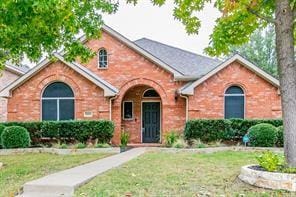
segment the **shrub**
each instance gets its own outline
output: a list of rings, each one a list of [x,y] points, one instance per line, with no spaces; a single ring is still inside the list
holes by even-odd
[[[95,145],[95,148],[110,148],[111,146],[109,144],[105,143],[99,143]]]
[[[279,171],[279,170],[283,164],[284,163],[282,158],[276,154],[269,151],[266,151],[261,155],[256,158],[259,163],[259,166],[266,170],[267,171],[272,172]]]
[[[60,144],[59,147],[61,149],[67,149],[68,147],[68,145],[64,143],[62,144]]]
[[[186,140],[199,139],[205,142],[217,141],[218,140],[223,140],[240,141],[244,135],[248,132],[249,128],[260,123],[268,123],[273,125],[277,127],[282,125],[282,120],[278,119],[265,120],[255,119],[250,120],[246,119],[196,119],[194,120],[187,121],[185,128],[184,135]]]
[[[86,144],[83,143],[79,143],[75,145],[75,148],[79,149],[83,149],[86,148]]]
[[[176,141],[172,146],[175,148],[187,148],[188,146],[188,145],[184,139],[182,138],[177,139]]]
[[[283,147],[284,145],[284,139],[283,126],[279,126],[277,129],[277,135],[276,146],[279,147]]]
[[[172,131],[168,133],[165,135],[165,145],[168,147],[172,147],[173,144],[178,140],[179,136],[177,133],[178,132]]]
[[[277,129],[273,125],[266,123],[262,123],[251,127],[249,130],[249,132],[250,142],[251,146],[269,147],[273,147],[274,146],[277,139]]]
[[[5,128],[1,136],[2,140],[2,144],[4,148],[26,148],[30,146],[30,140],[31,142],[30,136],[28,132],[24,127],[16,126],[10,126]]]
[[[129,135],[126,131],[122,131],[121,134],[120,138],[121,142],[120,147],[126,147],[128,143],[129,139]]]
[[[2,139],[1,136],[5,128],[5,126],[0,124],[0,148],[2,148],[2,141],[1,143]]]

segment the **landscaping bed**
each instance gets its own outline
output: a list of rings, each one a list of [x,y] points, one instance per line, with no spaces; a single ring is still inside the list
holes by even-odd
[[[247,196],[292,196],[290,192],[268,190],[251,186],[242,182],[238,177],[242,166],[252,163],[256,163],[256,157],[258,153],[251,152],[229,151],[219,152],[208,154],[189,152],[168,152],[155,150],[144,155],[120,167],[105,173],[97,177],[87,184],[78,189],[75,194],[77,196],[123,196],[127,195],[134,196],[217,196],[221,195],[232,196],[238,196],[241,194]]]
[[[0,196],[14,196],[21,188],[24,183],[58,171],[66,169],[99,159],[106,157],[111,155],[112,153],[81,154],[79,155],[58,155],[46,153],[27,153],[23,154],[5,155],[0,155],[0,163],[4,164],[0,170]]]

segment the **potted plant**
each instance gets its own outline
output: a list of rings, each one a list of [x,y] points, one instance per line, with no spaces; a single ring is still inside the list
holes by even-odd
[[[122,131],[121,133],[120,140],[121,141],[120,148],[120,152],[123,152],[127,150],[127,146],[129,139],[129,135],[126,131]]]

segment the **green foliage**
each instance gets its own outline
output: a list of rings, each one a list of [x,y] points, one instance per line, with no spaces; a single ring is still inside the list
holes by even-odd
[[[277,138],[277,128],[270,124],[266,123],[262,123],[251,127],[249,130],[249,132],[250,142],[251,146],[268,147],[272,147],[275,145]]]
[[[118,6],[118,2],[114,2],[107,0],[94,0],[90,1],[68,0],[59,1],[53,0],[30,0],[24,1],[6,0],[0,2],[0,24],[1,28],[0,37],[0,59],[1,65],[8,60],[20,61],[26,55],[31,61],[38,61],[42,56],[42,54],[50,54],[58,50],[63,46],[65,47],[66,56],[68,60],[72,60],[78,56],[83,61],[85,61],[94,54],[76,38],[77,34],[82,31],[85,33],[87,38],[98,38],[100,35],[100,28],[103,23],[101,14],[106,13],[110,14],[115,12]]]
[[[62,144],[60,144],[59,147],[61,149],[67,149],[68,147],[68,145],[64,143]]]
[[[121,133],[120,140],[121,142],[120,147],[126,147],[128,143],[129,139],[129,133],[125,131],[122,131]]]
[[[263,120],[257,119],[196,119],[187,121],[185,128],[184,135],[187,140],[199,139],[204,142],[211,142],[219,140],[229,140],[236,141],[241,140],[243,136],[247,133],[250,127],[256,125],[260,123],[268,123],[273,125],[277,127],[282,125],[282,120],[278,119]]]
[[[176,133],[178,132],[172,131],[168,133],[165,135],[165,145],[168,147],[172,147],[172,146],[179,138],[180,136]]]
[[[110,148],[111,146],[109,144],[105,143],[99,143],[95,145],[95,148]]]
[[[80,142],[85,143],[89,138],[96,139],[100,143],[108,143],[113,136],[114,128],[114,123],[110,121],[105,120],[91,121],[78,121],[72,120],[74,121],[54,121],[32,122],[15,122],[1,123],[0,125],[9,126],[21,126],[27,129],[30,134],[33,144],[42,143],[42,138],[46,137],[47,138],[54,138],[60,140],[69,141],[76,140]]]
[[[267,171],[272,172],[279,171],[279,170],[283,164],[284,163],[282,157],[270,151],[266,151],[261,155],[256,158],[258,162],[260,167],[261,167]]]
[[[5,128],[5,126],[0,124],[0,148],[2,148],[2,142],[1,144],[2,139],[1,136]]]
[[[87,147],[85,143],[77,143],[75,146],[75,148],[79,149],[83,149]]]
[[[25,128],[18,126],[8,126],[10,127],[6,127],[2,133],[1,137],[2,141],[2,144],[4,148],[26,148],[30,146],[30,140],[31,142],[30,136],[28,132]]]
[[[231,53],[238,53],[257,65],[264,70],[269,73],[276,77],[278,77],[277,66],[276,49],[275,44],[275,32],[274,27],[270,26],[267,27],[269,28],[263,29],[259,29],[254,32],[250,37],[250,41],[240,46],[232,46],[230,49]]]
[[[283,126],[279,126],[277,129],[277,137],[276,146],[279,147],[283,147],[284,145],[284,131]]]
[[[188,146],[188,145],[184,139],[183,138],[179,138],[173,143],[172,147],[177,148],[187,148]]]

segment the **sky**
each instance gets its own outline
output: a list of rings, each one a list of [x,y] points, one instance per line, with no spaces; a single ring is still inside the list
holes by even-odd
[[[208,46],[209,41],[209,37],[212,32],[216,20],[220,15],[217,9],[213,7],[213,4],[207,5],[203,11],[196,15],[201,19],[201,28],[198,35],[192,35],[190,36],[186,33],[185,28],[180,22],[174,19],[173,14],[174,5],[173,2],[168,0],[166,4],[162,7],[154,6],[147,0],[143,0],[135,6],[131,4],[127,4],[122,1],[117,12],[112,15],[107,15],[103,17],[105,23],[126,37],[133,41],[144,37],[188,50],[202,55],[204,48]]]
[[[118,11],[114,14],[110,15],[103,15],[103,19],[106,24],[129,39],[133,41],[144,37],[177,47],[199,54],[206,55],[203,50],[208,46],[209,41],[209,37],[215,25],[215,21],[220,15],[219,11],[211,4],[206,5],[205,9],[197,15],[201,21],[201,27],[198,35],[188,35],[185,30],[185,27],[178,21],[174,19],[173,14],[174,5],[172,1],[168,0],[166,4],[161,7],[155,6],[148,0],[140,0],[136,7],[132,4],[126,4],[125,1],[121,0]],[[31,63],[26,58],[22,63],[32,67],[36,64],[35,63]]]

